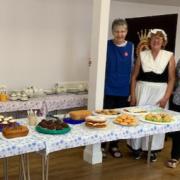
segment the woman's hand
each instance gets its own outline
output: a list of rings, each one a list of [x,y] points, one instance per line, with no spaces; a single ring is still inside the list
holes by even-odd
[[[160,99],[156,104],[160,106],[158,107],[165,108],[166,105],[168,101],[168,99],[164,98]]]
[[[136,104],[136,97],[131,97],[130,100],[130,106],[135,106]]]

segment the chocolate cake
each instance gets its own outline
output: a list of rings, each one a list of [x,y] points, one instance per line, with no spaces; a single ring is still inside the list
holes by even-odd
[[[50,119],[48,120],[44,119],[36,126],[36,130],[39,132],[47,134],[62,134],[68,132],[70,129],[70,127],[65,123],[60,120],[54,119]]]

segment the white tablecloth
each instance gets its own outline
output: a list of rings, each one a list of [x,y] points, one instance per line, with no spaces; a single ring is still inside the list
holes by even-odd
[[[32,131],[34,131],[34,135],[43,141],[44,141],[46,148],[46,154],[48,154],[55,151],[81,146],[89,145],[113,140],[122,139],[136,138],[162,133],[171,132],[175,131],[180,130],[180,113],[176,113],[172,111],[169,111],[170,113],[175,115],[177,119],[178,120],[173,123],[164,125],[157,125],[148,123],[140,122],[139,126],[131,127],[127,127],[114,124],[109,118],[108,123],[108,127],[104,129],[93,129],[86,127],[84,123],[79,125],[71,125],[71,132],[68,133],[64,135],[49,135],[41,134],[39,133],[32,129]],[[153,108],[154,107],[149,108],[152,110]]]
[[[37,98],[32,98],[27,101],[16,101],[0,102],[0,113],[5,112],[10,112],[23,111],[31,109],[35,109],[40,110],[43,116],[45,116],[48,112],[56,110],[67,109],[78,107],[82,107],[87,106],[87,94],[83,95],[67,94],[60,94],[58,95],[50,95]]]
[[[56,95],[46,96],[44,99],[45,104],[44,102],[45,113],[46,112],[48,112],[56,110],[61,110],[73,108],[78,107],[83,107],[87,106],[87,94],[83,95],[69,94],[64,94],[60,95]]]
[[[43,141],[40,140],[33,136],[34,135],[30,132],[28,136],[26,137],[17,138],[11,139],[5,139],[0,132],[0,158],[2,158],[19,155],[32,152],[37,152],[45,149],[45,145]]]
[[[141,137],[161,133],[171,132],[175,131],[180,130],[180,113],[176,113],[170,110],[169,113],[174,114],[177,120],[170,124],[162,125],[158,125],[142,122],[138,126],[132,127],[127,127],[114,124],[109,118],[107,128],[101,129],[93,129],[86,127],[84,123],[79,125],[71,125],[71,131],[64,135],[49,135],[43,134],[36,132],[34,127],[30,127],[30,132],[29,136],[22,138],[12,139],[8,140],[0,136],[0,158],[4,157],[13,156],[26,153],[33,152],[41,150],[45,150],[45,153],[48,154],[52,152],[70,148],[94,144],[109,141],[120,139],[138,138]],[[26,124],[27,119],[24,119],[19,121]],[[151,110],[153,110],[153,107],[147,107]]]
[[[32,109],[40,109],[42,108],[43,100],[42,98],[31,98],[33,99],[29,99],[28,101],[14,101],[0,102],[0,112],[9,112],[22,111]]]

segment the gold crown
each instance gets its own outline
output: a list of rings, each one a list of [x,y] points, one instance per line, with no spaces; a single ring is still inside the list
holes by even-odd
[[[136,48],[136,55],[139,56],[140,52],[146,49],[150,49],[148,47],[148,34],[149,30],[145,29],[143,30],[142,30],[139,32],[137,32],[139,39],[140,40]]]
[[[147,41],[148,39],[148,34],[149,30],[145,29],[143,30],[142,30],[139,32],[137,32],[138,36],[140,41]]]

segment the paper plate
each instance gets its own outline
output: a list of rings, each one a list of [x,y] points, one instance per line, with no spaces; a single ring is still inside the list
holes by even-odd
[[[135,116],[143,115],[143,116],[149,113],[150,112],[145,109],[141,108],[136,107],[138,108],[131,107],[129,108],[125,108],[121,109],[121,110],[122,113],[126,113],[132,115],[137,115]]]
[[[115,118],[120,115],[121,115],[121,112],[117,112],[120,114],[114,115],[107,115],[99,113],[93,112],[91,113],[96,116],[100,116],[106,118]]]

